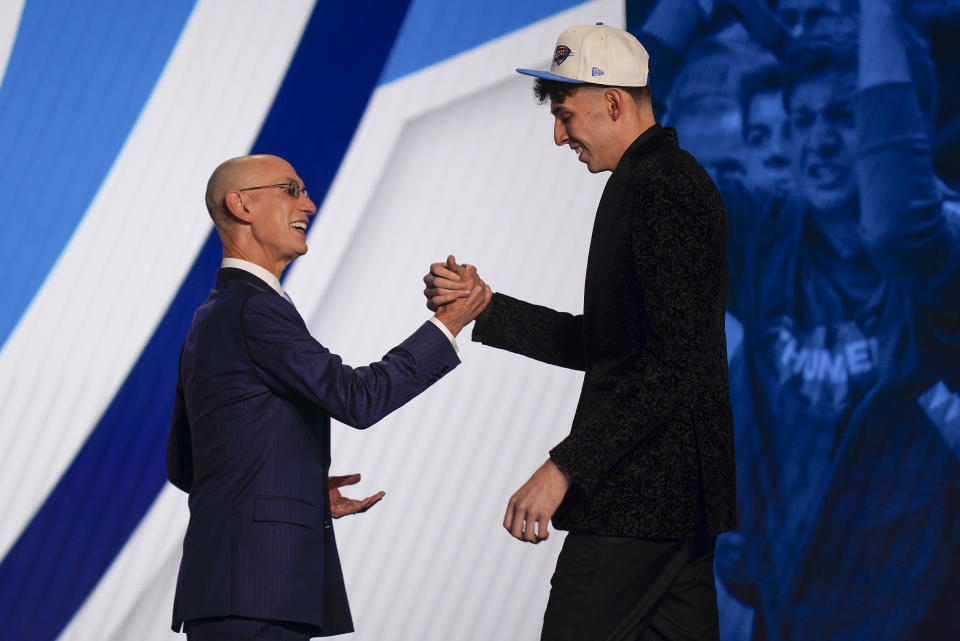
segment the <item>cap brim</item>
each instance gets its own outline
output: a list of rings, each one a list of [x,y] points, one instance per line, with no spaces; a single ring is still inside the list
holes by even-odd
[[[557,75],[545,70],[540,70],[517,68],[516,71],[522,74],[536,77],[547,80],[573,84],[587,84],[586,81],[579,80]]]

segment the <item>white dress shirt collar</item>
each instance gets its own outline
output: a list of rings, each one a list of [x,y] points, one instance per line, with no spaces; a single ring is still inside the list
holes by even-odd
[[[234,268],[243,270],[261,279],[280,295],[287,298],[284,290],[281,285],[280,281],[273,273],[259,265],[246,260],[230,257],[224,257],[221,264],[221,268]]]

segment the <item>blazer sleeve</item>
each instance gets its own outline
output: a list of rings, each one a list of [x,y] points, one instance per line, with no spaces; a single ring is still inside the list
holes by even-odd
[[[585,369],[585,356],[583,346],[583,316],[561,312],[522,301],[496,292],[488,306],[476,321],[472,334],[473,341],[513,352],[547,363],[581,371]]]
[[[295,396],[319,407],[338,421],[360,429],[370,426],[420,393],[460,363],[450,342],[432,322],[426,322],[404,341],[392,349],[379,361],[363,367],[353,368],[343,363],[341,358],[312,338],[296,309],[282,298],[270,292],[254,294],[246,301],[241,314],[241,325],[248,353],[269,387],[282,395]]]
[[[550,455],[588,495],[594,491],[616,462],[656,430],[679,420],[690,421],[690,416],[681,416],[680,397],[701,397],[704,408],[712,406],[725,391],[726,356],[704,353],[705,344],[723,350],[722,336],[704,342],[705,333],[722,333],[726,282],[726,225],[721,198],[710,180],[691,171],[663,174],[645,181],[643,193],[634,193],[630,202],[633,210],[631,234],[635,272],[643,295],[647,319],[647,341],[637,359],[624,371],[614,388],[604,392],[593,412],[579,414],[569,436],[551,450]],[[718,380],[712,380],[702,372],[709,372]],[[718,363],[722,364],[722,371],[713,371]]]
[[[178,375],[174,405],[166,453],[166,468],[168,478],[172,484],[185,492],[189,492],[193,481],[192,454],[192,445],[190,431],[190,427],[185,404],[182,383]]]

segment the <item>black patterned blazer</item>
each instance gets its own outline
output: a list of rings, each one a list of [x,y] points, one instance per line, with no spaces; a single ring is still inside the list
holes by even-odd
[[[734,440],[728,382],[724,323],[727,280],[726,218],[722,201],[710,177],[690,154],[679,148],[675,130],[654,124],[629,147],[607,183],[597,211],[588,258],[582,316],[562,313],[497,293],[474,327],[473,340],[553,364],[586,372],[570,434],[550,451],[551,458],[573,478],[571,488],[553,519],[555,527],[572,531],[616,536],[683,537],[704,530],[713,535],[736,527]]]

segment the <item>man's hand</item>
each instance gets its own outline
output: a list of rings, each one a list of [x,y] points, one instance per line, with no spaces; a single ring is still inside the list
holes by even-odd
[[[450,255],[445,262],[433,263],[428,274],[423,279],[426,286],[424,290],[428,309],[435,312],[442,306],[453,302],[459,299],[468,297],[475,279],[481,283],[476,268],[470,264],[458,265],[454,256]]]
[[[364,512],[382,499],[386,494],[382,491],[361,500],[350,499],[341,495],[339,488],[348,485],[353,485],[360,481],[362,475],[358,473],[342,476],[330,476],[328,482],[331,511],[333,518],[338,518],[348,515]]]
[[[509,500],[503,524],[514,538],[536,544],[549,538],[548,523],[561,503],[569,487],[569,482],[564,474],[552,460],[548,459],[516,493]]]
[[[427,307],[436,312],[436,317],[456,336],[464,326],[476,318],[486,307],[492,297],[492,290],[479,277],[475,267],[468,265],[458,265],[454,256],[450,255],[445,263],[434,263],[431,267],[431,272],[424,277],[424,281],[427,286],[423,293],[428,298]]]

